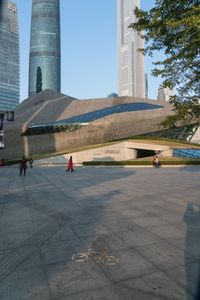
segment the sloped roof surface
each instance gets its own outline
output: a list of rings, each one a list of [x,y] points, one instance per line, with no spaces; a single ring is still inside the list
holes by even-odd
[[[15,112],[15,122],[8,125],[13,126],[24,124],[27,126],[31,124],[49,123],[67,119],[72,118],[78,119],[78,116],[84,115],[88,116],[93,115],[96,111],[96,113],[114,109],[114,107],[122,108],[123,105],[133,105],[138,108],[136,109],[125,110],[125,112],[136,111],[142,110],[144,108],[155,110],[157,107],[162,109],[169,106],[169,104],[165,102],[131,97],[119,97],[79,100],[70,96],[54,92],[50,90],[46,90],[38,94],[36,94],[22,102],[17,108]],[[108,115],[102,113],[100,118],[106,117]],[[117,110],[111,113],[114,114],[119,112]]]

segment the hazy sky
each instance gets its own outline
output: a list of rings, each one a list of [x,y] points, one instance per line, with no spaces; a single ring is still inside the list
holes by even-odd
[[[62,67],[61,72],[61,91],[65,94],[81,99],[105,97],[112,92],[117,92],[117,80],[118,76],[117,61],[116,3],[116,0],[60,0],[61,8],[61,63]],[[21,64],[20,70],[21,74],[21,90],[20,97],[21,101],[27,98],[28,90],[28,80],[29,48],[30,34],[31,10],[32,0],[11,0],[17,4],[19,16],[20,50]],[[145,66],[149,81],[149,98],[157,98],[157,90],[160,80],[152,77],[150,71],[152,68],[151,59],[145,58]],[[153,6],[154,0],[143,0],[141,3],[143,8],[148,10]]]

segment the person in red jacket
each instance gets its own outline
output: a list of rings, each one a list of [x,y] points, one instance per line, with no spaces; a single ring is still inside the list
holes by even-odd
[[[3,159],[2,158],[0,161],[0,169],[2,166],[3,168],[5,164],[4,163]]]
[[[68,166],[66,171],[70,171],[73,172],[74,171],[73,166],[72,156],[70,156],[70,158],[68,162]]]
[[[28,161],[24,158],[26,157],[23,157],[20,162],[19,168],[20,172],[20,176],[22,175],[22,171],[25,177],[26,175],[26,171],[27,167],[26,162]]]

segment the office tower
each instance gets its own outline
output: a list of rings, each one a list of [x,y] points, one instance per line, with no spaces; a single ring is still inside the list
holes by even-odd
[[[54,91],[60,92],[60,9],[59,0],[32,0],[32,11],[31,30],[30,47],[29,70],[29,97],[35,93],[46,89],[50,89]]]
[[[133,12],[136,6],[140,8],[140,0],[117,0],[117,16],[118,38],[118,69],[119,67],[118,82],[119,96],[129,96],[140,97],[145,98],[145,84],[144,61],[144,56],[140,53],[137,52],[138,48],[144,48],[144,41],[140,38],[136,32],[128,28],[130,24],[136,21],[136,18]]]
[[[18,14],[16,5],[10,1],[6,0],[1,0],[0,3],[0,111],[5,111],[14,110],[19,102],[19,90],[20,86],[19,79],[19,44],[18,21]]]
[[[160,100],[165,101],[169,101],[171,97],[175,96],[174,95],[174,90],[169,88],[170,87],[163,87],[163,85],[159,85],[158,92],[158,94],[157,99]]]

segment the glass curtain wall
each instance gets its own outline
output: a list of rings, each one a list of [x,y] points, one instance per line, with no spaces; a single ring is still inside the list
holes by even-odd
[[[19,91],[20,87],[19,76],[20,69],[19,54],[19,44],[18,21],[18,14],[16,5],[10,1],[5,0],[1,0],[0,3],[0,111],[5,111],[14,110],[19,102],[19,97],[20,93]]]
[[[59,0],[32,0],[32,15],[31,28],[30,49],[29,72],[29,97],[35,93],[43,90],[50,89],[57,92],[60,92],[60,9]]]

